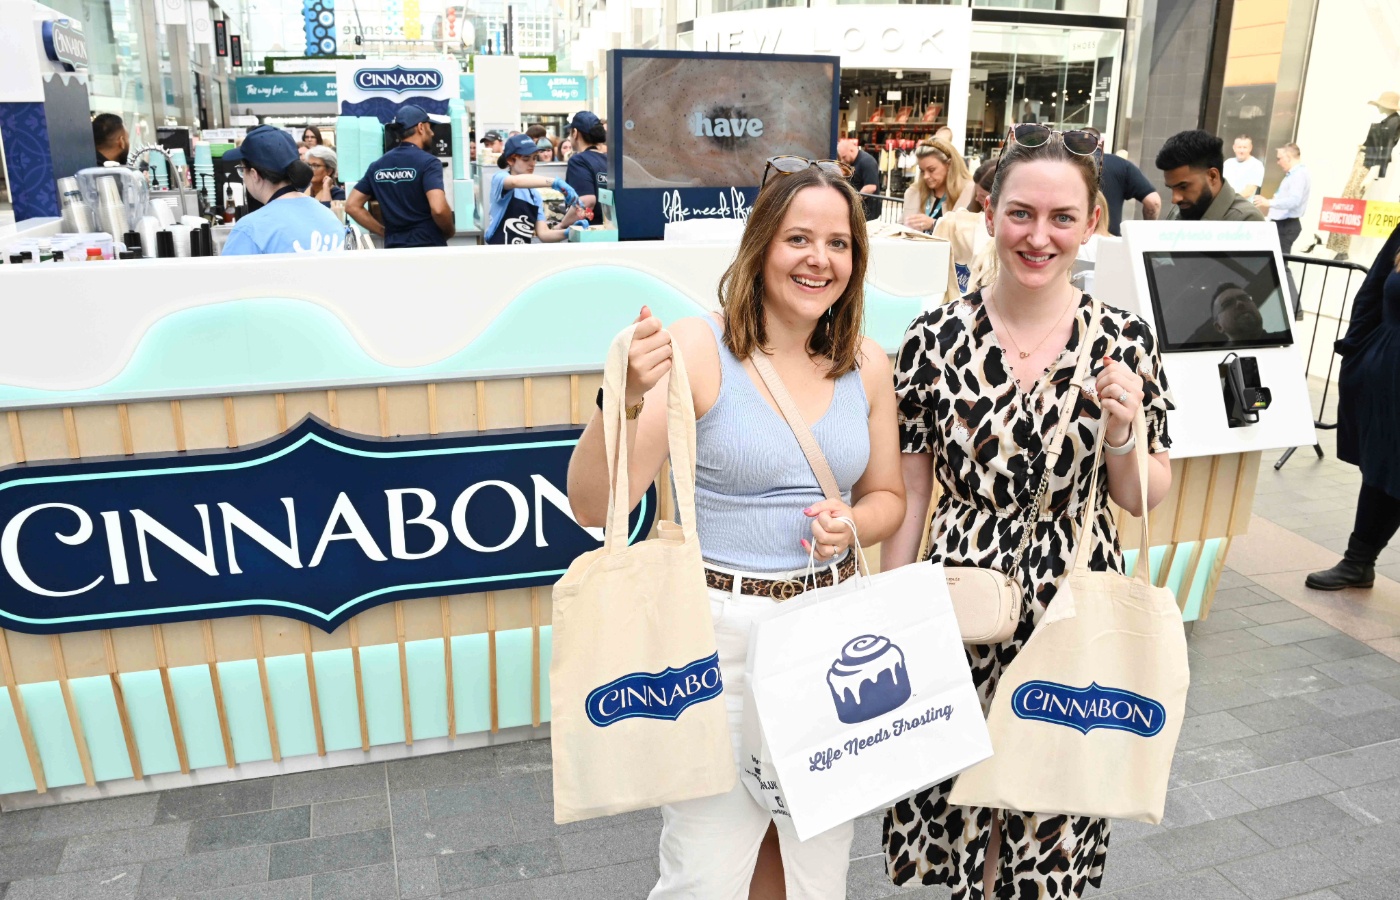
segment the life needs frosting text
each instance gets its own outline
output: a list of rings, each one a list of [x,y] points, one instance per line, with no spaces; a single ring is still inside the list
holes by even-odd
[[[853,757],[876,744],[901,737],[919,727],[931,724],[939,720],[949,721],[954,710],[950,703],[940,706],[930,707],[921,714],[912,718],[897,717],[886,726],[882,726],[871,736],[850,738],[841,747],[831,747],[818,751],[811,756],[809,771],[829,771],[837,760],[847,757]]]

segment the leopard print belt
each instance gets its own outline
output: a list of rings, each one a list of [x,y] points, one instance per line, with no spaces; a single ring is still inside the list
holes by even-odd
[[[799,578],[782,580],[742,577],[739,592],[745,595],[767,597],[777,602],[782,602],[803,593],[809,584],[817,588],[831,586],[834,582],[831,565],[816,570],[814,577],[810,579]],[[710,588],[727,592],[733,590],[735,575],[705,567],[706,584]],[[849,580],[856,572],[856,554],[850,553],[845,560],[835,567],[841,581]]]

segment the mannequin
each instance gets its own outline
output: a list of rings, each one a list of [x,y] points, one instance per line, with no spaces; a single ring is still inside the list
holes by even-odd
[[[1368,103],[1379,111],[1381,118],[1370,126],[1364,143],[1358,147],[1353,167],[1342,194],[1343,199],[1395,200],[1396,191],[1389,189],[1390,184],[1400,173],[1391,174],[1390,167],[1400,163],[1392,160],[1400,137],[1400,93],[1389,90]],[[1333,233],[1328,236],[1327,247],[1336,254],[1336,259],[1347,259],[1351,246],[1351,235]]]

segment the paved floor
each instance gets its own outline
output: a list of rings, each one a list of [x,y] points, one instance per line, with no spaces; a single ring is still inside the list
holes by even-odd
[[[1332,564],[1348,533],[1358,480],[1354,469],[1332,460],[1329,434],[1327,460],[1302,450],[1280,474],[1264,466],[1250,535],[1236,542],[1210,618],[1198,624],[1189,642],[1193,680],[1162,826],[1115,823],[1104,888],[1091,895],[1138,899],[1391,900],[1400,895],[1400,589],[1400,551],[1389,549],[1382,561],[1383,578],[1374,591],[1318,594],[1302,588],[1303,572]],[[265,900],[288,898],[429,898],[619,900],[644,897],[655,878],[659,816],[653,811],[562,827],[552,822],[549,744],[531,743],[0,815],[0,897],[4,900],[116,900],[175,897]],[[893,889],[883,875],[877,819],[859,822],[848,888],[852,900],[892,897],[944,898],[939,888]]]

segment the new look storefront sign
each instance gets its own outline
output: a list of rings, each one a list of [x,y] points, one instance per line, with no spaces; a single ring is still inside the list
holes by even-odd
[[[369,439],[346,434],[310,417],[267,443],[234,450],[15,466],[0,471],[0,626],[18,631],[43,634],[253,614],[289,616],[329,631],[364,609],[396,600],[553,584],[575,557],[600,545],[602,532],[576,524],[564,493],[568,460],[582,430],[567,428],[395,440]],[[653,489],[632,516],[630,540],[648,533],[656,513]]]

